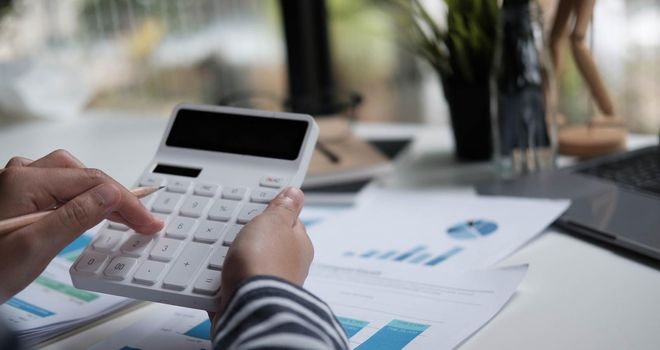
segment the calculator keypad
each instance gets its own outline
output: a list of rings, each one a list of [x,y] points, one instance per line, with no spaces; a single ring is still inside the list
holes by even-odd
[[[88,275],[98,275],[104,279],[175,291],[189,291],[194,294],[215,295],[220,288],[221,272],[229,248],[245,224],[263,212],[267,205],[277,194],[286,181],[283,177],[265,176],[260,179],[258,186],[252,189],[244,187],[192,181],[176,178],[170,179],[154,174],[147,174],[138,182],[142,186],[167,186],[153,195],[144,198],[140,201],[166,224],[163,230],[155,235],[145,235],[133,232],[127,225],[119,223],[108,223],[100,231],[89,249],[85,251],[75,267],[77,272]]]

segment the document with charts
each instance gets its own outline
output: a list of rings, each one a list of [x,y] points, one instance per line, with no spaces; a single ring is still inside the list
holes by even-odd
[[[545,200],[492,197],[480,197],[469,195],[454,195],[438,192],[402,191],[376,189],[365,195],[360,205],[356,208],[331,217],[307,229],[315,247],[315,262],[349,266],[359,266],[395,269],[405,266],[417,266],[431,274],[466,271],[489,267],[515,251],[531,239],[539,234],[567,209],[570,202],[561,200]]]

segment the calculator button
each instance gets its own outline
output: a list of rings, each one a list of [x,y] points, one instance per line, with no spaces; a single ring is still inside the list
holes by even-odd
[[[277,194],[277,192],[273,190],[265,189],[258,189],[254,191],[253,191],[251,195],[251,200],[252,202],[263,203],[267,203],[271,201]]]
[[[108,226],[110,229],[122,231],[128,231],[129,229],[129,227],[124,224],[110,221]]]
[[[182,197],[181,195],[170,193],[161,193],[157,198],[152,208],[153,211],[167,214],[172,213],[174,209],[181,199]]]
[[[136,282],[148,285],[153,285],[160,277],[167,264],[153,261],[145,261],[138,269],[134,275],[132,279]]]
[[[247,188],[243,187],[225,187],[222,191],[222,197],[227,199],[236,200],[242,200],[245,196],[247,192]]]
[[[165,185],[166,181],[164,178],[155,175],[149,174],[150,175],[145,175],[139,182],[140,186],[146,186],[144,187],[151,186],[161,186]]]
[[[120,249],[122,253],[129,256],[140,257],[148,247],[153,239],[153,237],[137,233],[135,233],[126,240],[122,245]]]
[[[97,273],[106,261],[108,257],[104,254],[96,252],[85,252],[81,257],[76,265],[75,270],[81,273],[86,274],[93,274]]]
[[[234,201],[228,200],[218,200],[212,207],[209,211],[208,218],[212,220],[224,221],[228,221],[233,215],[238,205],[238,203]]]
[[[112,251],[118,243],[122,240],[123,236],[123,232],[108,230],[106,230],[101,232],[95,240],[92,246],[95,250],[101,251],[108,252]]]
[[[222,269],[222,267],[224,263],[224,261],[229,249],[229,247],[225,246],[220,246],[215,248],[209,259],[209,267],[215,269]]]
[[[201,183],[197,183],[195,186],[194,190],[194,194],[197,195],[209,197],[213,197],[216,193],[218,190],[219,186],[215,184]]]
[[[210,253],[211,246],[199,243],[189,243],[173,264],[169,272],[163,281],[163,287],[168,289],[181,290],[185,289],[190,282],[195,273],[199,268]]]
[[[286,180],[282,177],[272,176],[263,176],[260,181],[260,185],[265,187],[280,188],[284,185],[285,181]]]
[[[266,205],[260,204],[246,204],[241,211],[238,216],[237,221],[242,224],[244,224],[248,222],[258,215],[262,213],[266,207]]]
[[[193,292],[202,294],[213,295],[220,289],[221,281],[221,273],[216,270],[203,270],[200,274],[195,283],[193,288]]]
[[[150,252],[150,258],[156,260],[164,261],[166,262],[171,260],[174,256],[178,248],[181,244],[181,242],[173,239],[161,238],[157,242]]]
[[[196,231],[195,230],[194,239],[197,241],[208,243],[213,243],[217,241],[221,236],[225,228],[225,224],[223,223],[211,221],[205,221],[201,224],[200,224]]]
[[[210,200],[207,198],[196,196],[192,196],[186,200],[180,210],[180,214],[184,216],[199,218],[206,207]]]
[[[169,184],[168,182],[167,189],[168,192],[182,193],[186,193],[191,184],[191,182],[187,180],[171,180]]]
[[[225,234],[223,238],[223,244],[227,245],[231,245],[240,231],[243,227],[243,225],[231,225]]]
[[[173,220],[167,227],[165,232],[167,237],[179,239],[183,239],[187,238],[191,231],[194,224],[195,224],[195,220],[190,218],[178,217]]]
[[[137,263],[137,259],[125,257],[115,257],[106,268],[104,271],[105,278],[116,280],[123,280]]]

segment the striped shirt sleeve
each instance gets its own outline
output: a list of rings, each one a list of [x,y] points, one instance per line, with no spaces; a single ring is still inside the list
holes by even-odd
[[[272,277],[261,276],[252,278],[241,284],[228,304],[225,312],[213,329],[215,349],[297,349],[344,350],[349,348],[346,334],[332,312],[328,305],[307,291],[284,280]]]

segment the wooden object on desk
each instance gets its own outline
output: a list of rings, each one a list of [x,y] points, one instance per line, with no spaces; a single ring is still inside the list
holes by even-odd
[[[353,133],[351,129],[349,120],[343,117],[326,117],[317,119],[320,129],[319,141],[311,160],[309,170],[302,188],[342,183],[364,179],[369,179],[391,170],[391,164],[388,158],[373,146]]]
[[[559,0],[550,35],[550,46],[554,67],[559,67],[561,60],[561,44],[568,35],[570,39],[571,47],[574,59],[578,69],[588,87],[596,105],[603,116],[602,120],[595,118],[587,125],[560,128],[558,137],[560,153],[573,156],[590,157],[607,154],[622,150],[625,146],[627,134],[623,124],[616,115],[611,98],[586,43],[586,35],[592,16],[596,0]],[[567,29],[570,22],[573,26],[569,35]]]

